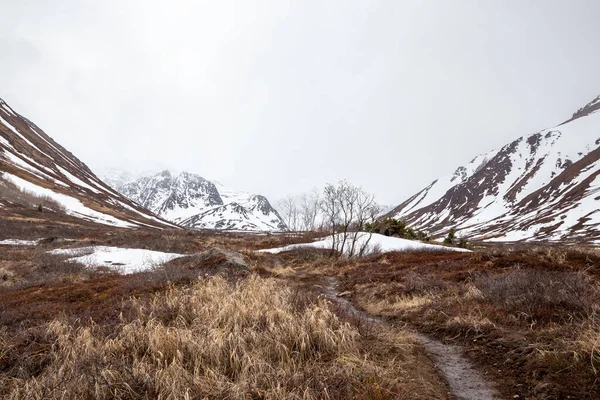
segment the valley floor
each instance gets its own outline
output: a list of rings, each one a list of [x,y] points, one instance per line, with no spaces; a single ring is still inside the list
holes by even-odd
[[[498,246],[477,249],[472,253],[413,252],[380,254],[358,259],[333,259],[322,250],[297,249],[275,255],[255,251],[307,241],[301,237],[107,229],[99,231],[62,226],[35,245],[0,245],[0,398],[211,398],[448,399],[452,398],[599,399],[600,343],[600,256],[591,249]],[[92,271],[80,264],[67,262],[65,255],[49,254],[50,250],[88,246],[128,247],[180,254],[199,254],[209,249],[220,248],[242,253],[248,268],[229,267],[225,255],[183,257],[143,272],[121,275],[105,267]],[[19,236],[1,239],[41,239],[15,229]]]

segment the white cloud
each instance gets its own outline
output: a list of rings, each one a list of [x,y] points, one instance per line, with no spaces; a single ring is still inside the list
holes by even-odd
[[[533,2],[345,1],[177,1],[69,1],[0,0],[0,52],[0,96],[92,167],[119,165],[142,169],[158,164],[195,172],[235,188],[264,193],[274,199],[344,177],[376,193],[382,203],[397,203],[439,176],[447,174],[476,155],[529,132],[557,123],[600,92],[600,55],[596,50],[598,2],[581,0],[576,8],[567,2],[538,0]]]

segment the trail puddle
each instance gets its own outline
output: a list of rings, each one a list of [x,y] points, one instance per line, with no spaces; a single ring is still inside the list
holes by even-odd
[[[428,336],[418,333],[413,333],[416,342],[422,345],[430,355],[435,363],[441,377],[446,381],[453,396],[460,400],[476,400],[499,399],[496,393],[478,370],[474,368],[468,359],[463,355],[460,347],[443,343]],[[329,299],[341,307],[352,316],[363,321],[377,325],[385,323],[382,319],[372,316],[365,312],[356,308],[348,299],[338,296],[338,280],[334,277],[324,277],[323,292]]]

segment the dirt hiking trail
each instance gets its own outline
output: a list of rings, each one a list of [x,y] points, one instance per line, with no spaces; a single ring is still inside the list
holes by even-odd
[[[460,400],[494,400],[500,398],[491,385],[463,354],[460,346],[448,345],[430,337],[413,331],[412,335],[416,342],[424,347],[435,363],[440,375],[448,385],[453,397]],[[358,309],[347,299],[338,295],[338,280],[334,277],[324,277],[321,287],[324,295],[331,301],[339,306],[352,316],[365,322],[380,325],[386,324],[383,320]]]

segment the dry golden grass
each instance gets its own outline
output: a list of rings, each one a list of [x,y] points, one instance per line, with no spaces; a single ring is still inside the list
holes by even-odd
[[[423,293],[399,294],[380,296],[381,291],[386,292],[397,292],[396,285],[383,283],[377,285],[369,284],[357,285],[356,290],[355,300],[360,307],[369,313],[374,315],[389,316],[394,316],[404,312],[409,312],[412,310],[417,310],[421,307],[431,303],[435,301],[435,296],[431,293]]]
[[[250,268],[253,272],[257,272],[262,274],[266,274],[269,276],[277,278],[292,278],[297,276],[298,274],[294,269],[288,266],[278,266],[280,267],[272,266],[258,266],[254,265]]]
[[[485,366],[500,384],[502,395],[534,399],[565,398],[598,399],[600,395],[598,383],[600,372],[600,254],[597,249],[582,247],[493,247],[465,255],[448,255],[442,258],[435,255],[391,254],[372,258],[340,272],[342,290],[351,293],[352,299],[358,306],[372,314],[384,316],[391,320],[410,324],[422,331],[465,345],[475,359]]]
[[[577,354],[588,359],[595,375],[600,375],[600,316],[587,321],[580,330],[579,337],[571,343],[571,345],[575,352]]]
[[[263,399],[442,398],[425,383],[409,383],[403,364],[407,358],[401,352],[411,350],[407,341],[396,351],[400,353],[383,363],[368,356],[358,330],[337,318],[324,299],[312,301],[274,279],[251,277],[234,284],[219,277],[199,281],[192,287],[171,287],[147,300],[132,299],[128,303],[129,311],[116,326],[104,327],[93,324],[78,326],[58,320],[48,323],[41,334],[44,338],[37,341],[50,343],[35,355],[34,374],[23,374],[18,365],[11,368],[9,373],[0,369],[0,395],[10,399],[114,399],[160,398],[165,399],[200,399],[204,398],[233,399],[259,398]],[[0,333],[0,357],[11,341],[6,332]]]
[[[79,280],[90,273],[83,265],[66,261],[66,257],[49,254],[42,248],[31,249],[25,248],[15,247],[13,248],[3,248],[0,252],[0,291],[10,288],[12,290],[21,289],[25,287],[56,282],[71,282]]]
[[[473,309],[471,312],[465,315],[451,317],[446,323],[446,325],[449,329],[456,330],[462,330],[471,333],[484,333],[497,327],[489,318],[483,316],[483,314],[480,309]]]
[[[11,271],[3,267],[0,267],[0,286],[9,286],[13,284],[14,282],[15,276],[14,272]]]

